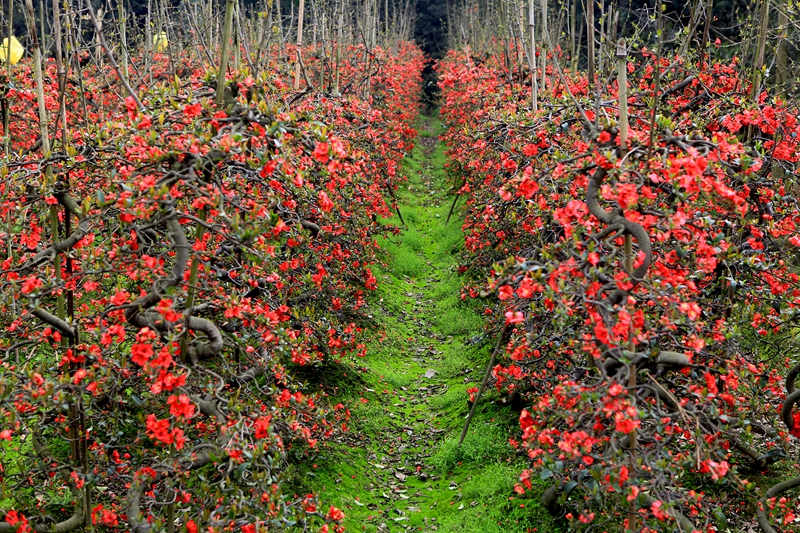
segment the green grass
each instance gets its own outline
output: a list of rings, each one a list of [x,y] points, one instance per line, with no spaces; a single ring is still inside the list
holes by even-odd
[[[384,223],[403,227],[402,234],[381,240],[386,268],[376,270],[379,286],[368,302],[376,325],[366,358],[358,361],[364,371],[337,369],[336,376],[350,376],[328,399],[333,403],[341,401],[351,408],[350,432],[293,468],[290,484],[296,494],[318,492],[324,507],[331,505],[344,509],[346,530],[371,532],[386,531],[493,532],[560,531],[538,502],[536,490],[522,498],[512,490],[526,462],[507,443],[518,427],[518,415],[504,406],[495,392],[483,396],[463,446],[456,446],[468,411],[466,389],[479,383],[489,357],[492,338],[479,343],[469,342],[484,335],[481,305],[460,298],[463,281],[457,274],[463,237],[457,214],[445,227],[452,180],[445,172],[443,146],[429,141],[440,133],[438,121],[429,118],[420,124],[420,140],[403,165],[408,181],[396,192],[405,226],[396,215]],[[436,370],[436,380],[428,381],[423,377],[427,369]],[[394,472],[405,472],[403,481]]]
[[[431,459],[431,464],[439,470],[446,473],[456,467],[468,464],[478,467],[506,461],[513,455],[513,451],[507,441],[507,428],[501,428],[494,424],[479,423],[472,426],[469,434],[461,446],[457,445],[460,435],[454,435],[447,438],[436,453]]]

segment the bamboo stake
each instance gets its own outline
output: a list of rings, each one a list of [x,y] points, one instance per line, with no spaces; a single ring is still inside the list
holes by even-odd
[[[343,16],[343,2],[340,0],[339,5],[339,13],[336,44],[335,51],[335,69],[334,92],[335,95],[339,95],[340,87],[340,51],[343,34],[343,27],[344,23]]]
[[[704,68],[702,63],[705,61],[707,54],[707,47],[709,43],[710,33],[710,26],[712,17],[713,5],[713,0],[708,0],[708,5],[706,6],[705,15],[703,38],[701,45],[701,63],[700,68]]]
[[[9,113],[9,102],[5,101],[3,106],[4,144],[5,157],[8,158],[10,154]],[[8,0],[8,46],[5,50],[6,58],[10,60],[11,42],[11,38],[13,31],[13,0]],[[7,83],[11,83],[12,77],[12,68],[11,61],[7,59],[6,64]]]
[[[518,5],[518,15],[517,20],[518,24],[515,25],[515,32],[518,31],[519,33],[519,44],[520,45],[516,46],[518,63],[521,73],[523,69],[523,57],[525,45],[524,42],[524,32],[523,28],[524,18],[524,6],[522,2]]]
[[[655,78],[654,83],[653,101],[652,105],[649,138],[647,158],[649,160],[652,156],[654,148],[657,110],[660,97],[660,66],[661,58],[662,36],[663,31],[662,26],[662,17],[663,5],[662,0],[659,0],[657,6],[657,38],[656,59],[654,67],[654,74]]]
[[[574,73],[577,68],[576,45],[576,8],[577,0],[572,0],[570,7],[571,11],[570,16],[570,53],[571,69]]]
[[[46,37],[45,24],[45,11],[44,4],[43,0],[39,0],[38,4],[40,15],[39,19],[40,25],[40,47],[43,51],[48,49]]]
[[[69,144],[69,136],[66,111],[66,71],[63,60],[62,39],[61,18],[59,0],[53,0],[52,4],[53,14],[53,36],[55,47],[55,57],[58,83],[59,87],[59,113],[62,129],[62,136],[61,141],[62,147],[66,148]]]
[[[787,41],[788,39],[788,28],[789,20],[787,14],[787,5],[785,1],[784,4],[778,7],[778,27],[780,31],[776,53],[777,70],[776,83],[778,87],[778,93],[785,99],[788,94],[788,83],[789,79]]]
[[[594,0],[587,0],[586,20],[587,34],[587,54],[588,68],[589,94],[594,93],[596,81],[595,62],[595,45]]]
[[[616,55],[618,59],[618,84],[619,106],[620,151],[623,157],[627,150],[628,132],[627,71],[627,52],[625,39],[621,38],[617,43]]]
[[[29,30],[33,46],[34,60],[34,71],[37,95],[38,109],[40,132],[44,158],[49,158],[51,150],[48,128],[48,122],[44,96],[42,64],[42,57],[41,44],[38,37],[36,26],[36,22],[32,0],[25,0],[25,7],[29,25]],[[49,181],[46,185],[50,185]]]
[[[127,92],[134,100],[139,110],[144,109],[144,106],[136,93],[130,85],[127,79],[122,73],[119,66],[115,60],[105,40],[105,38],[91,5],[91,1],[87,0],[87,8],[101,46],[113,68]]]
[[[555,51],[549,48],[544,49],[541,55],[541,84],[540,84],[542,91],[546,91],[546,74],[547,54],[548,50],[555,55]],[[542,32],[545,37],[545,42],[549,42],[549,31],[547,21],[547,0],[541,0],[542,18]]]
[[[145,68],[148,75],[148,83],[152,85],[152,68],[151,68],[153,39],[152,32],[152,0],[148,0],[146,17],[145,40]]]
[[[233,67],[234,71],[238,71],[240,67],[240,63],[241,47],[242,43],[240,29],[240,22],[238,2],[234,2],[234,16],[236,28],[234,31],[232,28],[233,50]]]
[[[232,31],[235,0],[227,0],[226,7],[223,33],[221,47],[220,65],[218,75],[215,101],[218,106],[223,104],[224,100],[224,92],[226,87],[226,83],[229,49]]]
[[[630,434],[629,447],[630,451],[631,469],[632,472],[636,470],[638,463],[637,456],[638,436],[635,427]],[[626,234],[624,243],[625,265],[628,274],[633,273],[632,235]],[[635,388],[637,385],[637,368],[635,364],[629,364],[628,388],[633,391],[633,402],[635,407]],[[628,526],[629,531],[634,532],[638,532],[638,517],[635,502],[631,502],[630,520]],[[635,346],[632,333],[628,349],[635,354]]]
[[[297,40],[297,48],[296,52],[297,56],[297,61],[295,67],[295,72],[294,89],[295,91],[299,90],[300,84],[302,54],[303,32],[305,0],[300,0],[298,17]]]
[[[769,14],[770,0],[762,0],[761,7],[760,22],[757,51],[753,66],[752,90],[751,95],[753,102],[757,102],[761,88],[761,84],[763,77],[763,73],[766,43],[769,18]]]
[[[534,114],[538,112],[538,87],[536,61],[535,28],[535,11],[534,0],[529,0],[529,18],[530,48],[531,74],[531,88],[532,110]]]
[[[487,383],[497,355],[502,347],[503,341],[511,328],[510,324],[506,323],[499,335],[481,384],[472,404],[463,429],[460,438],[458,446],[460,447],[464,440],[478,403]]]
[[[283,32],[283,20],[281,10],[281,0],[275,0],[276,7],[277,25],[278,33],[278,37],[280,41],[279,46],[279,59],[282,60],[285,58],[286,54],[285,44],[285,40]]]
[[[118,12],[118,19],[120,39],[122,70],[124,74],[127,78],[129,74],[128,69],[128,54],[127,45],[126,22],[126,17],[123,0],[117,0]]]

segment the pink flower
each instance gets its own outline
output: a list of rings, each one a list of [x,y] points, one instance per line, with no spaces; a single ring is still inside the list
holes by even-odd
[[[523,313],[519,311],[513,312],[509,311],[505,313],[506,320],[508,324],[516,324],[524,322],[525,319]]]

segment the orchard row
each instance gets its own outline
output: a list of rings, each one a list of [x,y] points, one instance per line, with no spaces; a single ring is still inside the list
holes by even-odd
[[[115,73],[92,66],[61,84],[53,62],[45,62],[42,98],[38,98],[31,63],[15,65],[12,89],[4,99],[10,110],[10,156],[0,169],[0,212],[3,252],[1,316],[3,323],[0,380],[3,506],[13,509],[0,524],[1,531],[70,531],[89,525],[127,531],[276,531],[295,526],[318,531],[339,530],[343,512],[319,502],[316,495],[295,495],[282,489],[288,461],[346,428],[350,410],[302,390],[294,368],[365,355],[363,326],[366,293],[376,288],[377,237],[396,230],[379,220],[391,216],[402,156],[412,147],[423,58],[416,46],[402,43],[391,50],[351,48],[339,69],[343,96],[313,90],[291,91],[292,72],[278,60],[256,77],[244,69],[229,76],[224,95],[216,100],[214,74],[202,65],[155,55],[150,85],[137,87],[138,98],[121,98],[107,82]],[[46,129],[53,132],[50,153],[43,153],[37,110],[41,102],[51,120]]]
[[[521,472],[517,491],[523,495],[540,482],[548,487],[542,502],[574,531],[622,527],[632,531],[739,531],[757,513],[762,529],[773,532],[771,524],[793,524],[793,504],[779,493],[800,483],[797,478],[773,489],[759,476],[792,453],[800,428],[795,381],[795,338],[800,300],[797,269],[800,228],[795,170],[800,134],[797,111],[767,92],[753,95],[737,63],[709,62],[697,57],[660,57],[646,51],[621,62],[609,83],[562,69],[564,57],[549,55],[535,113],[531,111],[531,79],[503,67],[502,56],[475,57],[452,51],[439,68],[451,170],[466,204],[464,268],[471,280],[463,298],[492,297],[486,312],[493,332],[503,338],[493,375],[497,388],[522,395],[528,407],[520,415],[521,435],[509,435],[511,444],[528,454],[531,468]]]

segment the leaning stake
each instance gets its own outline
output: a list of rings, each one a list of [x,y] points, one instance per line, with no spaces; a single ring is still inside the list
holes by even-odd
[[[458,446],[460,447],[466,435],[477,405],[488,381],[495,359],[510,328],[510,324],[507,323],[501,331],[497,340],[497,342],[493,351],[482,382],[473,402],[468,416],[461,434]]]

